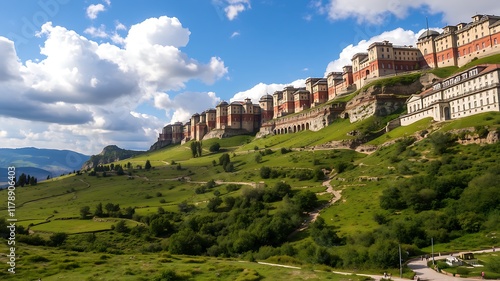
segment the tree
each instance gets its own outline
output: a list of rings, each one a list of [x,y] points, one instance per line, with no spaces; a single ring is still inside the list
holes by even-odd
[[[305,211],[314,209],[317,205],[318,201],[316,194],[308,190],[303,190],[299,192],[293,197],[293,202],[298,206],[301,211]]]
[[[94,215],[98,217],[102,217],[104,213],[103,214],[103,210],[102,203],[98,203],[95,210]]]
[[[311,224],[310,229],[310,234],[313,239],[318,245],[323,246],[329,247],[340,244],[342,241],[342,239],[338,237],[337,233],[327,226],[323,218],[321,217],[317,217],[316,221]]]
[[[80,209],[80,215],[81,219],[86,219],[89,214],[90,216],[90,207],[88,206],[82,206]]]
[[[145,168],[146,170],[150,170],[152,168],[151,164],[149,160],[147,160],[145,164]]]
[[[432,134],[431,134],[429,138],[430,141],[433,147],[434,153],[440,155],[446,153],[448,148],[450,144],[454,142],[454,140],[451,134],[447,132],[447,133],[436,132]]]
[[[200,255],[203,251],[202,238],[190,228],[185,228],[180,231],[174,234],[170,237],[169,252],[173,254]]]
[[[116,172],[117,172],[117,175],[124,175],[125,174],[123,169],[121,165],[119,165]]]
[[[215,212],[217,208],[218,207],[223,203],[222,199],[218,196],[215,197],[210,199],[207,205],[207,207],[210,211]]]
[[[270,177],[271,173],[271,168],[264,166],[262,166],[260,170],[260,175],[262,179],[268,179]]]
[[[23,187],[25,187],[23,186],[27,184],[27,178],[26,174],[22,173],[19,177],[20,178],[16,181],[17,185],[18,186]]]
[[[202,144],[201,142],[197,142],[197,153],[198,157],[201,157],[202,155]]]
[[[262,157],[261,154],[256,154],[255,157],[255,161],[256,163],[260,163],[262,161]]]
[[[190,148],[192,153],[192,157],[196,157],[197,155],[197,148],[196,141],[192,141],[190,145]]]
[[[129,232],[129,229],[126,224],[125,220],[119,220],[114,226],[114,230],[119,233],[125,233]]]

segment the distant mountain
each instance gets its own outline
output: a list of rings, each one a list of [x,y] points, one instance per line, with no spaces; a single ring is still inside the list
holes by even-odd
[[[14,149],[6,148],[0,148],[0,186],[7,182],[7,175],[6,168],[12,166],[16,167],[16,175],[20,175],[22,173],[29,174],[36,177],[40,181],[46,179],[48,175],[52,177],[56,176],[77,170],[91,157],[80,153],[68,150],[42,149],[31,147],[27,148],[18,148]]]
[[[126,159],[143,153],[146,151],[138,151],[128,150],[122,149],[115,145],[110,145],[105,147],[101,153],[97,155],[93,155],[83,164],[82,169],[91,169],[99,165],[107,164],[112,162]]]

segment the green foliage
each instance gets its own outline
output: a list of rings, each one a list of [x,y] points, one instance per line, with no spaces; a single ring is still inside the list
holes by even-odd
[[[215,153],[213,152],[218,152],[220,149],[220,144],[217,142],[213,144],[209,147],[209,151]]]
[[[68,236],[66,233],[60,232],[59,233],[55,233],[50,236],[48,242],[50,246],[52,246],[57,247],[62,245],[66,240]]]
[[[88,206],[82,206],[80,209],[80,218],[82,219],[86,219],[89,214],[90,216],[90,207]]]
[[[155,277],[153,280],[154,281],[180,281],[185,280],[185,279],[177,274],[175,270],[171,269],[166,269],[168,270],[163,271],[160,275]]]
[[[192,157],[201,157],[202,155],[202,143],[199,141],[192,141],[190,144],[191,154],[192,152]]]
[[[260,169],[260,175],[262,179],[268,179],[270,177],[271,173],[271,168],[264,166],[263,165]]]
[[[152,168],[151,164],[149,160],[147,160],[145,164],[145,168],[146,170],[150,170]]]
[[[324,246],[329,247],[336,245],[342,244],[342,239],[338,237],[337,233],[330,228],[332,227],[327,226],[323,218],[322,217],[318,217],[315,222],[310,225],[310,232],[311,236],[316,243],[320,246]]]
[[[260,154],[256,154],[254,160],[255,158],[255,162],[257,163],[260,163],[262,160],[262,155]]]
[[[493,272],[498,273],[500,273],[500,258],[499,256],[495,256],[491,258],[487,264],[487,268]]]
[[[207,205],[207,209],[210,211],[215,212],[219,206],[223,203],[223,200],[218,196],[215,197],[210,199],[209,200]]]
[[[119,233],[125,233],[129,232],[129,229],[126,224],[125,220],[119,220],[114,226],[114,230]]]
[[[308,190],[302,190],[295,194],[292,200],[297,206],[301,211],[308,211],[314,209],[318,204],[318,199],[315,193]]]
[[[429,139],[433,147],[434,153],[438,155],[440,155],[446,153],[450,145],[455,141],[453,137],[450,133],[446,133],[436,132],[429,136]]]

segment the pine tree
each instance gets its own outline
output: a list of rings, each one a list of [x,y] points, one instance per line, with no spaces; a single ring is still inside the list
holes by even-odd
[[[150,170],[152,166],[151,165],[150,161],[148,160],[147,160],[145,165],[145,169],[148,170]]]

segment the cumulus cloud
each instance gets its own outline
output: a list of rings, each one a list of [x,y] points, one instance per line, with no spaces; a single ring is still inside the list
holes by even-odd
[[[401,28],[398,28],[393,30],[384,32],[378,35],[374,36],[367,40],[362,40],[355,44],[351,44],[346,47],[340,52],[339,57],[335,60],[330,62],[327,67],[325,73],[325,77],[329,72],[336,71],[341,71],[343,66],[351,64],[351,60],[354,54],[362,52],[367,52],[368,46],[375,42],[381,42],[387,40],[395,45],[399,45],[416,46],[416,44],[418,37],[424,30],[421,30],[417,32],[410,30],[405,30]],[[434,30],[441,31],[441,29],[437,28],[431,28]]]
[[[0,120],[17,125],[10,129],[3,126],[0,141],[4,146],[18,146],[37,140],[30,146],[45,143],[39,147],[63,147],[63,141],[50,142],[50,138],[79,139],[70,149],[78,147],[77,151],[97,153],[104,145],[112,143],[129,145],[147,147],[155,140],[157,130],[166,124],[157,118],[137,112],[136,108],[142,104],[154,101],[164,92],[181,90],[189,80],[197,79],[209,84],[224,76],[228,71],[221,58],[215,57],[209,58],[208,62],[202,63],[190,57],[178,48],[188,45],[190,32],[175,18],[161,17],[146,20],[130,27],[121,44],[108,42],[97,43],[74,31],[47,23],[43,25],[38,35],[45,40],[39,51],[45,57],[40,60],[21,62],[15,51],[14,42],[4,37],[0,37]],[[201,110],[193,107],[199,102],[202,106],[214,105],[219,99],[212,93],[196,96],[197,103],[193,103],[194,96],[188,94],[172,97],[173,107],[162,107],[173,121],[181,120],[192,110]],[[36,124],[42,131],[34,132],[32,127]],[[187,108],[181,109],[186,104]]]
[[[282,90],[287,86],[292,86],[297,88],[301,87],[305,87],[305,79],[299,79],[287,84],[271,83],[272,84],[259,83],[250,89],[236,93],[229,101],[242,101],[247,98],[251,99],[253,103],[258,103],[258,102],[262,96],[268,94],[272,95],[275,91]]]
[[[424,0],[416,0],[412,1],[400,0],[394,0],[390,1],[382,0],[329,0],[327,5],[322,5],[320,1],[313,1],[316,7],[318,7],[320,12],[327,13],[329,18],[333,20],[338,20],[350,18],[355,18],[359,23],[366,22],[374,24],[379,24],[389,17],[394,16],[398,18],[405,18],[411,9],[420,9],[429,14],[433,14],[442,13],[444,21],[448,24],[456,24],[463,21],[470,21],[471,13],[471,5],[470,1],[462,0],[455,0],[451,6],[447,1]],[[500,8],[496,0],[475,1],[473,9],[478,13],[493,14],[500,14]]]
[[[154,101],[155,107],[165,110],[171,117],[172,122],[187,122],[193,114],[202,112],[210,108],[214,108],[221,100],[214,92],[185,92],[175,96],[171,99],[169,95],[165,93],[156,93],[154,96]],[[196,102],[192,101],[196,100]]]
[[[101,4],[92,4],[88,6],[86,10],[87,17],[88,17],[91,19],[96,19],[98,15],[98,13],[102,12],[106,10],[105,6]]]
[[[242,12],[251,8],[251,5],[250,0],[212,0],[213,4],[217,7],[219,7],[223,10],[226,17],[231,21],[237,18],[238,15]]]

